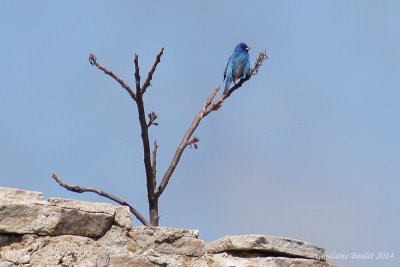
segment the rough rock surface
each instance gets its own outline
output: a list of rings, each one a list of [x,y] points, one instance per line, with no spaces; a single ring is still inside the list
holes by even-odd
[[[109,266],[124,266],[157,267],[162,266],[183,267],[187,266],[206,267],[254,267],[258,266],[329,267],[335,266],[325,261],[326,257],[323,249],[311,244],[297,240],[259,235],[255,236],[228,236],[207,244],[200,240],[198,231],[182,229],[139,227],[132,227],[129,208],[102,203],[92,203],[73,200],[57,199],[43,200],[43,193],[3,188],[0,188],[0,267],[17,266],[94,266],[98,267]]]
[[[251,267],[255,266],[264,267],[310,267],[330,267],[335,266],[325,262],[309,259],[297,258],[275,257],[254,257],[246,258],[245,256],[239,257],[238,256],[234,257],[226,253],[213,255],[208,262],[208,267],[232,267],[230,266],[239,267]]]
[[[233,253],[241,252],[246,253],[250,248],[252,254],[256,254],[268,256],[284,256],[319,260],[324,257],[324,249],[318,247],[309,243],[298,240],[268,236],[258,235],[247,235],[245,236],[229,236],[222,238],[207,245],[207,252],[214,254],[224,252]]]
[[[59,202],[50,200],[50,201],[41,200],[42,193],[8,189],[0,189],[0,233],[7,233],[28,234],[32,233],[40,235],[75,235],[97,237],[103,236],[110,228],[114,221],[114,217],[116,213],[115,207],[102,203],[91,203],[91,209],[88,208],[88,203],[80,201],[72,201],[64,200]]]

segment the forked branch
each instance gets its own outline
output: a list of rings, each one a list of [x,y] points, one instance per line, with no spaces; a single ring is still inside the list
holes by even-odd
[[[113,195],[101,190],[94,187],[83,187],[76,185],[71,185],[64,182],[55,174],[52,174],[52,178],[61,186],[66,189],[73,192],[79,193],[90,192],[95,193],[99,195],[109,199],[121,205],[129,207],[130,211],[143,225],[148,226],[151,224],[135,209],[129,204],[125,201]]]
[[[150,144],[148,131],[150,127],[156,118],[156,114],[153,112],[150,116],[150,120],[148,124],[146,120],[145,109],[143,98],[143,95],[150,83],[155,70],[160,61],[164,49],[162,48],[158,54],[154,63],[152,67],[147,76],[145,84],[141,87],[140,84],[140,76],[138,56],[136,53],[134,60],[135,70],[134,77],[135,75],[136,93],[137,98],[136,103],[141,131],[141,135],[143,147],[143,153],[146,178],[147,192],[149,208],[150,220],[150,224],[154,226],[158,226],[159,217],[158,212],[158,198],[155,194],[156,184],[156,173],[152,165],[152,161],[150,149]],[[157,155],[154,152],[153,155]]]
[[[187,146],[194,145],[196,149],[197,147],[198,138],[194,139],[190,139],[199,125],[202,119],[210,113],[219,109],[225,100],[227,98],[236,90],[242,86],[245,82],[249,80],[252,76],[257,74],[264,60],[268,58],[265,51],[264,52],[260,52],[253,67],[248,75],[243,78],[236,84],[230,89],[226,95],[223,94],[218,100],[213,103],[213,100],[220,89],[219,87],[214,89],[201,110],[198,112],[189,128],[185,134],[180,144],[177,148],[174,156],[160,184],[157,189],[156,194],[158,198],[161,195],[165,189],[175,169],[178,164],[183,153]],[[197,140],[194,142],[192,141]]]
[[[111,71],[99,64],[95,55],[94,54],[90,54],[89,57],[89,62],[90,64],[95,66],[106,74],[110,76],[116,80],[129,94],[133,100],[137,101],[137,99],[136,95],[130,87],[120,78]]]
[[[268,58],[265,52],[260,52],[253,67],[248,75],[239,80],[226,94],[221,95],[219,99],[213,102],[220,88],[218,87],[213,90],[200,111],[198,112],[189,128],[186,132],[180,144],[177,148],[173,158],[158,187],[157,186],[157,153],[158,145],[154,142],[152,151],[150,147],[149,134],[149,127],[156,124],[157,115],[154,111],[148,114],[149,121],[146,120],[145,109],[143,95],[151,84],[152,78],[164,52],[163,47],[158,54],[143,84],[140,83],[139,55],[135,54],[134,60],[135,72],[134,70],[135,84],[135,91],[132,88],[114,73],[98,63],[94,54],[89,54],[89,60],[90,64],[95,66],[106,74],[110,76],[115,80],[128,92],[130,96],[136,103],[141,131],[141,136],[143,147],[143,157],[145,168],[147,187],[150,222],[145,219],[141,214],[125,201],[119,198],[101,190],[93,187],[81,187],[77,185],[71,185],[64,183],[55,173],[51,176],[59,185],[70,191],[79,193],[88,192],[92,192],[128,207],[134,216],[143,224],[147,226],[158,226],[159,219],[158,212],[158,202],[159,198],[164,191],[186,147],[193,147],[197,149],[199,138],[193,135],[203,118],[212,112],[218,110],[222,105],[226,98],[227,98],[253,76],[257,74],[264,60]]]

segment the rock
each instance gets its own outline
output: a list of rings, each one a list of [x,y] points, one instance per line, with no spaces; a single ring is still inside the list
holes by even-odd
[[[31,241],[35,240],[30,237],[26,237],[18,235],[19,236],[13,236],[9,235],[9,236],[13,242],[4,242],[0,249],[0,259],[6,260],[3,262],[0,261],[0,266],[7,266],[11,264],[11,266],[18,266],[30,263],[31,259],[31,254],[37,250],[38,246]]]
[[[12,263],[5,260],[0,259],[0,267],[12,267],[19,266]]]
[[[198,239],[198,231],[189,231],[185,229],[158,228],[157,228],[155,236],[155,251],[166,254],[174,254],[190,256],[200,256],[204,255],[205,251],[205,246],[204,241]]]
[[[124,228],[113,225],[111,228],[104,236],[97,240],[97,245],[102,249],[111,255],[125,255],[131,252],[135,252],[134,242],[128,235],[128,230]]]
[[[134,256],[122,255],[114,255],[116,256],[111,256],[109,264],[110,267],[135,267],[133,266],[142,267],[158,267],[161,265],[153,263],[146,257],[144,256],[132,255]]]
[[[21,235],[11,234],[0,234],[0,248],[4,246],[7,246],[13,243],[20,242],[21,242],[22,238]]]
[[[43,194],[42,192],[28,191],[23,190],[15,189],[0,187],[0,202],[4,203],[5,202],[11,202],[16,201],[14,200],[20,201],[22,200],[26,202],[31,201],[38,201],[43,200]]]
[[[49,205],[57,206],[59,207],[77,210],[90,213],[106,213],[116,218],[114,218],[116,224],[122,227],[131,228],[132,226],[132,220],[131,220],[129,208],[125,206],[117,206],[106,203],[101,203],[87,202],[74,200],[55,198],[50,198],[48,201]]]
[[[134,227],[129,231],[128,235],[133,242],[134,244],[132,249],[136,252],[143,252],[147,250],[155,248],[154,247],[154,228],[150,227]]]
[[[326,258],[324,249],[318,247],[309,243],[298,240],[276,237],[260,235],[246,235],[244,236],[227,236],[208,244],[207,247],[207,253],[212,254],[225,252],[237,255],[243,254],[247,254],[250,252],[262,256],[284,256],[301,258],[314,259],[324,261]]]
[[[207,261],[208,267],[250,267],[288,267],[336,267],[330,264],[329,263],[311,259],[296,258],[276,257],[252,257],[248,258],[242,257],[234,257],[226,253],[221,253],[206,257]]]
[[[39,237],[36,242],[37,242],[39,248],[36,252],[32,253],[30,263],[33,266],[77,266],[88,267],[93,266],[103,267],[108,266],[109,257],[105,251],[96,244],[96,241],[91,238],[79,236],[65,235],[60,236],[53,236]]]
[[[171,254],[191,256],[202,256],[205,252],[205,246],[204,241],[198,239],[199,232],[197,231],[182,229],[176,229],[159,227],[155,228],[149,227],[135,227],[129,232],[129,236],[135,241],[137,249],[143,251],[151,249],[159,253],[166,254]]]
[[[130,211],[128,207],[124,206],[113,206],[114,210],[115,210],[114,223],[119,226],[122,227],[129,229],[132,228],[132,221]]]
[[[0,233],[14,233],[23,234],[30,233],[42,235],[73,235],[97,237],[103,236],[111,227],[112,223],[122,227],[131,229],[132,225],[128,207],[119,206],[115,206],[105,203],[93,203],[73,200],[59,199],[52,199],[44,202],[42,193],[4,188],[0,188]]]
[[[100,267],[111,266],[120,267],[129,266],[152,267],[168,266],[179,267],[251,267],[334,267],[325,261],[326,257],[323,249],[311,244],[297,240],[259,235],[237,236],[228,236],[206,245],[199,237],[199,231],[158,227],[132,227],[129,208],[103,203],[92,203],[74,200],[58,199],[43,200],[43,193],[0,188],[0,267],[29,266],[55,266]]]
[[[185,255],[188,256],[196,256],[198,257],[204,255],[205,251],[205,246],[204,241],[198,239],[187,237],[178,237],[180,238],[174,239],[163,240],[162,242],[156,240],[155,245],[155,251],[165,254]]]
[[[12,250],[6,251],[3,255],[4,259],[15,264],[25,264],[30,262],[31,258],[30,259],[30,254],[28,249],[23,249],[19,250]]]
[[[107,230],[109,230],[115,218],[107,213],[99,213],[85,212],[74,209],[64,208],[39,204],[38,203],[20,202],[18,203],[0,203],[0,233],[17,233],[19,234],[32,233],[40,235],[60,235],[67,234],[72,235],[91,236],[95,237],[104,235]]]

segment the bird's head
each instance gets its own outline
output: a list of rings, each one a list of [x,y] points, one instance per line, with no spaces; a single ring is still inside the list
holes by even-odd
[[[249,48],[245,43],[242,42],[240,43],[236,46],[235,50],[239,50],[246,51],[246,52],[250,50],[250,46]]]

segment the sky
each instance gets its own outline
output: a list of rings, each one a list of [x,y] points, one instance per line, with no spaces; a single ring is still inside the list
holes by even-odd
[[[187,149],[160,200],[160,226],[199,229],[200,237],[208,242],[226,235],[261,234],[299,239],[325,248],[328,256],[347,255],[347,259],[333,261],[341,266],[399,266],[400,184],[400,106],[400,48],[400,1],[341,0],[329,1],[158,1],[17,1],[5,0],[0,10],[1,50],[0,71],[2,79],[0,93],[0,186],[43,192],[46,198],[54,197],[103,202],[107,200],[91,193],[77,194],[60,187],[50,177],[54,171],[67,183],[98,187],[126,200],[147,217],[147,201],[140,132],[136,108],[129,96],[115,81],[89,64],[88,55],[93,52],[100,63],[113,71],[133,87],[133,54],[138,53],[142,78],[146,75],[161,47],[166,49],[145,97],[146,112],[156,111],[159,126],[150,128],[150,140],[158,142],[158,175],[160,180],[185,132],[213,89],[221,83],[226,62],[238,42],[245,42],[251,47],[250,56],[252,65],[260,50],[266,51],[269,57],[257,74],[223,104],[222,108],[206,117],[194,135],[200,138],[199,149]],[[373,259],[359,259],[363,255],[372,255]]]

